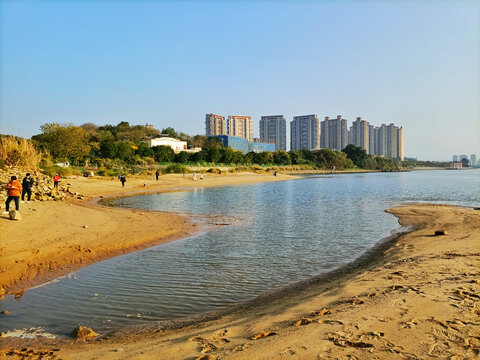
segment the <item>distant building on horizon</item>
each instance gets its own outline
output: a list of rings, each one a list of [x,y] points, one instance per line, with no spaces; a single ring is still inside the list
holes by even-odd
[[[341,151],[345,148],[348,143],[348,122],[345,118],[344,120],[341,115],[338,115],[336,119],[331,119],[327,116],[324,121],[320,122],[320,148],[328,148]]]
[[[403,127],[397,127],[392,123],[389,125],[382,124],[380,127],[375,128],[374,154],[378,156],[382,156],[403,161],[404,159],[404,152]]]
[[[472,166],[473,167],[478,165],[477,162],[476,154],[471,154],[470,157],[470,166]]]
[[[452,158],[453,163],[454,162],[458,162],[458,155],[453,155]]]
[[[369,123],[361,118],[362,117],[357,117],[350,128],[348,135],[348,143],[362,148],[366,150],[366,152],[370,154],[369,147],[370,144],[369,139]]]
[[[149,146],[149,147],[160,146],[167,146],[173,149],[175,153],[178,153],[184,151],[188,151],[187,147],[187,143],[188,142],[166,136],[163,136],[166,134],[161,134],[159,137],[147,139],[146,142]],[[202,149],[198,148],[198,152]]]
[[[291,134],[290,139],[290,150],[298,150],[307,149],[311,150],[318,149],[320,144],[319,129],[319,120],[316,114],[309,115],[295,116],[290,124],[290,130]]]
[[[249,152],[254,152],[259,153],[265,151],[275,152],[275,144],[271,143],[265,143],[259,142],[249,141],[245,138],[227,135],[219,135],[215,137],[217,137],[221,140],[223,145],[226,147],[231,147],[232,149],[241,151],[245,154]]]
[[[220,115],[211,113],[212,114],[206,114],[205,122],[205,126],[206,136],[224,135],[227,134],[227,129],[226,124],[225,117]]]
[[[266,143],[274,143],[276,150],[282,150],[286,151],[286,121],[283,115],[272,115],[270,116],[262,116],[260,120],[259,129],[260,137],[260,141]]]
[[[253,143],[253,122],[251,116],[239,115],[229,115],[227,122],[227,135],[245,138],[249,141]]]

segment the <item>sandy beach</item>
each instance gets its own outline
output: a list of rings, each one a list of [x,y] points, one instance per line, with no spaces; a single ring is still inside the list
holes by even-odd
[[[279,359],[421,359],[430,357],[444,359],[468,359],[478,357],[480,352],[480,211],[452,206],[410,204],[387,210],[399,219],[400,224],[414,229],[408,233],[386,240],[367,256],[357,262],[321,277],[297,284],[263,296],[210,319],[174,326],[162,326],[115,332],[92,340],[3,338],[0,343],[0,358],[11,359]],[[118,194],[121,190],[117,181],[79,178],[72,180],[72,188],[91,197],[85,201],[34,203],[22,210],[23,219],[20,223],[1,218],[1,265],[0,282],[7,291],[21,291],[34,284],[106,258],[186,236],[197,231],[201,226],[215,226],[215,221],[194,221],[185,215],[101,207],[95,204],[94,197]],[[162,176],[159,182],[138,179],[127,183],[126,193],[141,191],[166,191],[177,188],[192,187],[192,180],[179,175]],[[230,175],[208,175],[201,186],[218,186],[287,179],[291,177],[241,173]],[[434,236],[435,230],[446,230],[446,236]]]

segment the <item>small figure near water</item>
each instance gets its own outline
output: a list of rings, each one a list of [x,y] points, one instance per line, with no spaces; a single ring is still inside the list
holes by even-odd
[[[202,174],[200,174],[200,180],[204,180],[204,175]]]
[[[19,202],[20,194],[22,189],[22,185],[18,181],[16,176],[11,176],[11,180],[9,181],[5,187],[8,196],[5,204],[6,210],[4,214],[9,213],[9,206],[11,201],[14,200],[15,204],[16,211],[19,211]]]
[[[122,187],[126,186],[125,185],[126,179],[125,175],[120,175],[120,180],[122,184]]]
[[[193,172],[193,180],[196,181],[197,180],[196,176],[196,172]]]
[[[157,169],[155,173],[155,176],[157,182],[159,179],[159,170]]]
[[[54,183],[54,188],[58,188],[58,185],[60,178],[58,174],[57,174],[53,177]]]
[[[277,171],[274,171],[273,176],[277,176]]]
[[[23,178],[22,183],[22,188],[21,203],[24,203],[25,198],[25,194],[27,194],[27,199],[28,203],[30,203],[33,185],[34,185],[34,181],[32,177],[31,178],[30,173],[26,173],[26,176]]]

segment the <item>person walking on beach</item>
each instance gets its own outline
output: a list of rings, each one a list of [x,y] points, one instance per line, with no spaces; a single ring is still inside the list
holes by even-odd
[[[27,194],[27,198],[29,204],[30,203],[32,191],[32,188],[34,184],[34,180],[33,179],[30,175],[30,173],[26,173],[26,176],[23,178],[22,183],[22,188],[21,203],[24,203],[25,198],[25,194]]]
[[[16,209],[16,211],[19,211],[19,202],[20,194],[22,189],[22,185],[18,181],[16,176],[11,176],[11,181],[6,185],[5,189],[7,190],[7,194],[8,196],[5,205],[6,209],[5,213],[9,213],[9,206],[11,201],[14,200]]]
[[[125,185],[126,179],[125,175],[121,175],[120,178],[121,184],[122,182],[122,187],[126,186]]]
[[[58,188],[58,185],[60,178],[58,174],[57,174],[53,177],[54,183],[54,188]]]
[[[155,173],[155,176],[157,182],[159,179],[159,170],[157,169]]]
[[[197,180],[196,177],[196,172],[193,172],[193,180],[196,181]]]

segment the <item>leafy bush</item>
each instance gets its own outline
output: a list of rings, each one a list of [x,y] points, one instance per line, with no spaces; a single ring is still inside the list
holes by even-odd
[[[81,173],[77,170],[73,169],[70,167],[67,168],[54,165],[52,166],[40,166],[40,167],[44,172],[47,175],[52,177],[57,174],[61,177],[64,177],[74,175],[80,175]]]
[[[209,173],[218,174],[222,174],[222,171],[220,169],[216,168],[210,168],[205,172]]]
[[[172,165],[168,165],[166,168],[162,169],[162,173],[188,173],[189,171],[187,167],[183,165],[179,164],[170,164]]]

